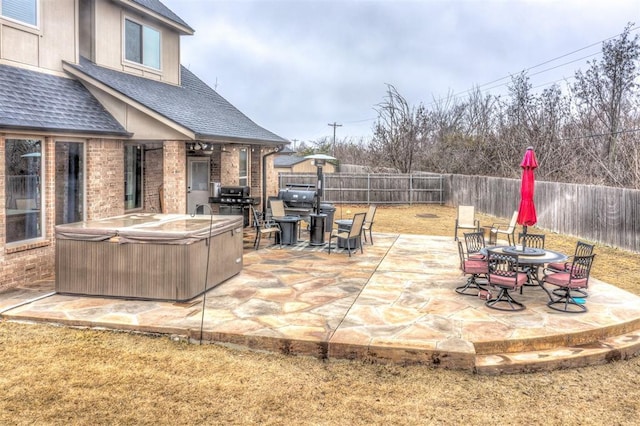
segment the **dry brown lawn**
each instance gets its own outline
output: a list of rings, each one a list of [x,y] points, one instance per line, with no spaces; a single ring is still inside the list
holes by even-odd
[[[355,361],[322,361],[310,358],[258,353],[212,345],[192,345],[162,337],[94,330],[80,330],[41,325],[1,322],[0,327],[0,424],[264,424],[269,425],[292,424],[482,424],[625,425],[638,424],[640,416],[640,358],[592,367],[531,374],[490,377],[418,366],[370,365]],[[373,232],[414,233],[453,235],[454,208],[439,206],[379,207]],[[639,295],[640,255],[597,245],[594,276]],[[547,246],[572,253],[576,240],[548,233]],[[364,211],[365,207],[342,207],[344,217],[357,211]],[[481,223],[489,225],[498,219],[481,216]]]

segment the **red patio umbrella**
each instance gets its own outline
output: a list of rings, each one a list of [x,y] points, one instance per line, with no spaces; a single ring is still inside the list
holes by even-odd
[[[534,171],[538,166],[535,154],[533,147],[528,147],[520,166],[523,168],[521,184],[521,198],[518,212],[517,223],[523,226],[523,233],[526,233],[527,226],[534,226],[537,222],[537,218],[534,200],[534,192],[535,180]]]

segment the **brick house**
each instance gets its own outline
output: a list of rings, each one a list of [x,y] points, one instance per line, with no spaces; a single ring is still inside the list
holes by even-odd
[[[273,155],[289,142],[257,125],[180,64],[180,36],[193,35],[194,30],[158,0],[0,0],[0,227],[0,290],[52,276],[54,268],[55,225],[136,212],[191,213],[195,205],[208,201],[211,181],[226,185],[248,185],[254,195],[261,195],[264,181],[269,187],[276,177],[272,169]]]

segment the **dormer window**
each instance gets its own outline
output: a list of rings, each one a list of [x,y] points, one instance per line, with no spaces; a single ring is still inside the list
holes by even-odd
[[[3,17],[19,22],[33,26],[37,26],[37,14],[38,0],[0,0],[1,9],[0,10]]]
[[[125,59],[142,65],[156,69],[160,69],[160,32],[157,30],[126,18],[125,20]]]

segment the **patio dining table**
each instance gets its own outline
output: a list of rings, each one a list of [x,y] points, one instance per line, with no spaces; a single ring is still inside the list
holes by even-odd
[[[506,254],[517,255],[519,264],[523,266],[530,267],[529,270],[533,272],[529,275],[535,282],[539,286],[546,292],[550,300],[554,300],[549,290],[546,289],[542,280],[538,275],[538,268],[548,263],[565,261],[568,257],[566,254],[552,250],[533,248],[518,246],[494,246],[480,249],[480,253],[486,256],[489,250],[500,253]]]

